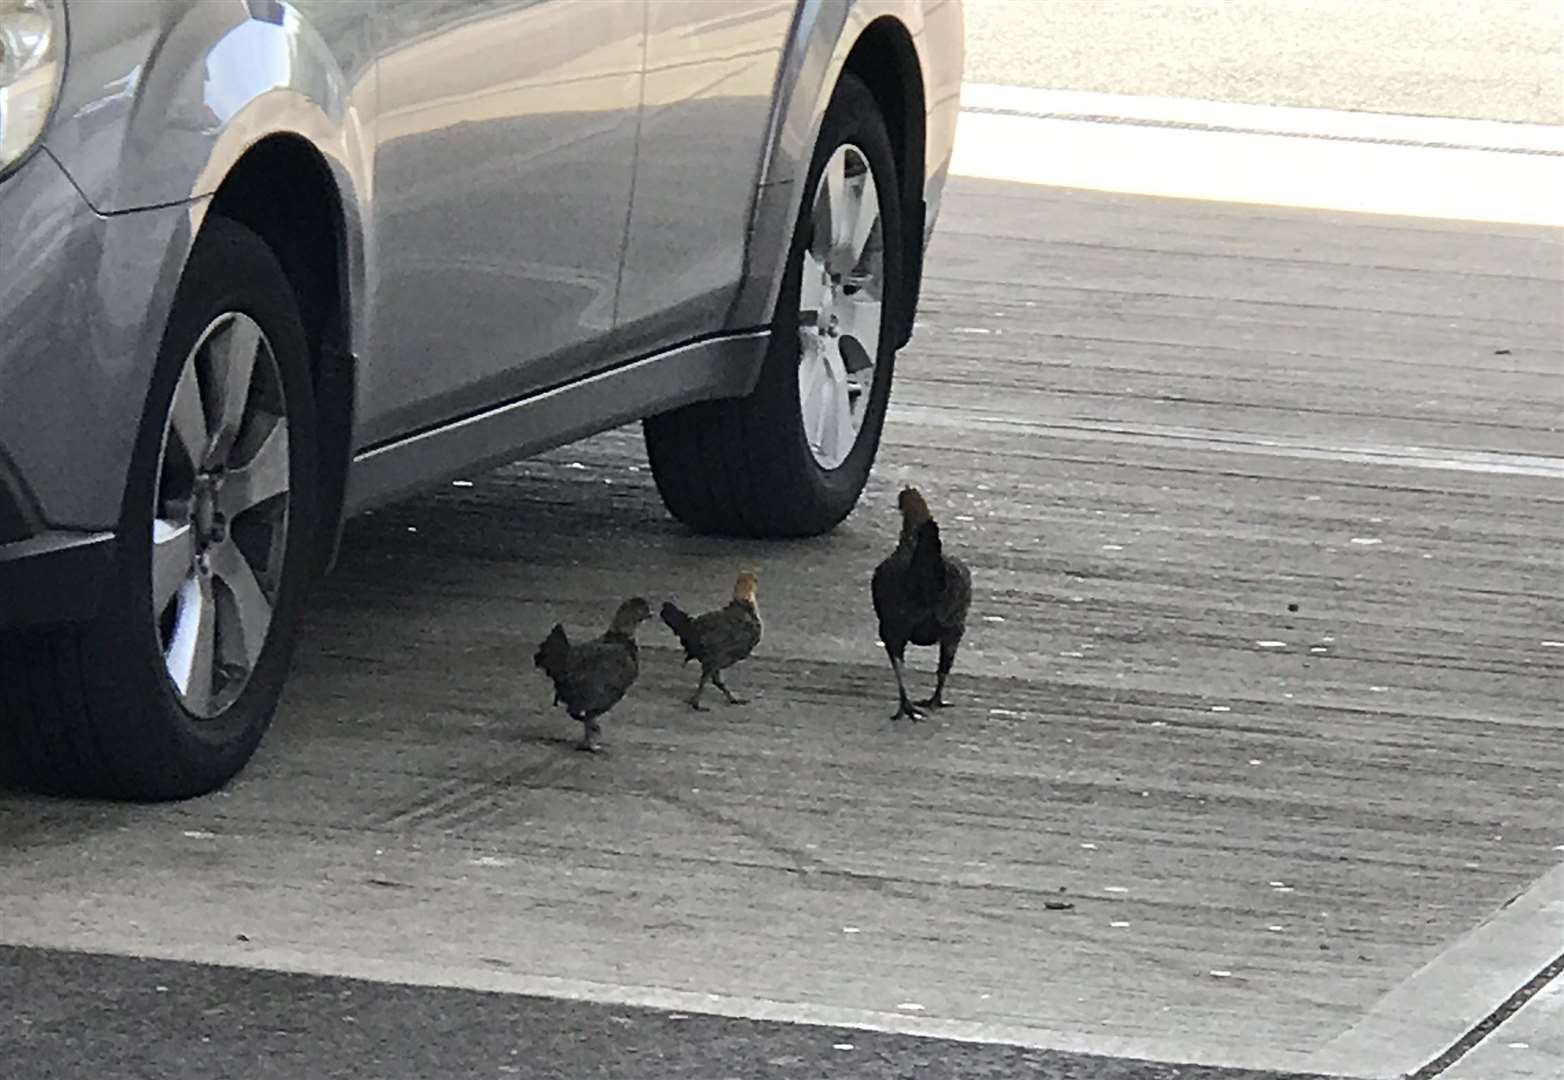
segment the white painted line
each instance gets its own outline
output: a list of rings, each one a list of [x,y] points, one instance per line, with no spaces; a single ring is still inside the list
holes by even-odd
[[[1459,134],[1447,122],[1405,117],[1364,120],[1364,113],[1305,123],[1286,110],[1266,120],[1272,130],[1178,124],[1176,101],[1162,109],[1170,118],[1144,124],[1104,116],[1100,119],[1025,115],[963,109],[950,171],[957,176],[1153,196],[1442,219],[1564,227],[1564,155],[1551,148],[1552,136],[1507,131],[1527,125],[1502,125],[1511,145],[1498,149],[1467,146],[1480,131],[1461,135],[1463,141],[1376,141],[1304,130],[1308,127]]]
[[[1113,1057],[1165,1060],[1166,1039],[1081,1034],[1048,1028],[950,1019],[914,1013],[902,1013],[610,983],[438,964],[396,961],[321,949],[306,951],[250,945],[217,949],[204,944],[163,940],[146,953],[81,944],[80,949],[117,955],[137,956],[231,968],[356,979],[398,985],[460,989],[656,1009],[662,1011],[842,1028]],[[1177,1062],[1240,1069],[1285,1071],[1298,1068],[1300,1054],[1257,1046],[1241,1055],[1201,1054],[1198,1062],[1186,1057]],[[29,941],[22,937],[7,944],[58,949],[57,945]]]
[[[1564,864],[1541,876],[1533,885],[1380,999],[1360,1022],[1310,1056],[1304,1067],[1309,1071],[1389,1080],[1415,1071],[1444,1053],[1559,955],[1564,937]]]
[[[1017,416],[972,416],[952,410],[929,406],[890,405],[890,417],[899,422],[934,427],[950,427],[1083,440],[1098,440],[1315,460],[1327,460],[1383,466],[1564,479],[1564,457],[1363,443],[1358,445],[1317,443],[1244,433],[1170,425],[1151,425],[1082,421],[1060,423],[1039,421]]]
[[[1288,134],[1321,138],[1564,155],[1564,126],[1282,106],[1257,105],[1194,99],[1031,88],[967,82],[962,88],[961,105],[967,111],[1011,113],[1042,118],[1091,120],[1103,119],[1126,123],[1163,124],[1252,133]]]
[[[1489,1036],[1440,1074],[1439,1080],[1557,1080],[1564,1075],[1564,975],[1553,979],[1514,1014],[1496,1028]]]

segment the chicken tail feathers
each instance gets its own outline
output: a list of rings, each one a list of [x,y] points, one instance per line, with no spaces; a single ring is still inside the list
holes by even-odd
[[[931,604],[945,591],[947,580],[947,569],[938,524],[931,519],[918,524],[909,564],[908,579],[917,600]]]
[[[565,671],[570,645],[566,632],[561,624],[556,624],[537,650],[534,657],[534,664],[542,670],[553,680],[557,682]]]
[[[663,622],[675,633],[685,650],[687,663],[693,654],[692,643],[693,621],[690,616],[671,601],[665,601],[661,606],[660,615]]]

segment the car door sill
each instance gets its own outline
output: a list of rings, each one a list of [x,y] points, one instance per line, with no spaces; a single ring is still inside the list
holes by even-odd
[[[350,515],[430,485],[563,445],[588,435],[701,400],[748,395],[756,383],[771,336],[768,329],[705,338],[569,383],[364,450],[354,456],[348,483],[345,511]]]

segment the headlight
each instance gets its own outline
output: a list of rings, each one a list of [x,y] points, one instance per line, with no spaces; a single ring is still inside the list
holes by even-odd
[[[63,0],[0,0],[0,176],[22,159],[40,138],[59,91],[66,53],[66,27]]]

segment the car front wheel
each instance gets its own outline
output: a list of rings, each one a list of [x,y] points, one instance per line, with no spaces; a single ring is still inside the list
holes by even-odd
[[[305,592],[317,516],[314,414],[307,343],[291,286],[270,248],[255,233],[227,219],[213,218],[202,227],[177,293],[133,452],[118,533],[115,573],[93,622],[18,632],[0,641],[0,731],[7,742],[6,773],[28,787],[65,793],[143,799],[181,798],[210,791],[232,777],[250,758],[277,705]]]
[[[896,298],[907,295],[899,187],[890,139],[874,96],[860,79],[844,73],[828,107],[808,173],[771,331],[771,343],[756,388],[748,398],[700,403],[649,419],[644,426],[650,461],[661,496],[673,515],[699,532],[793,538],[827,532],[850,513],[865,485],[878,448],[890,392],[895,351]]]

